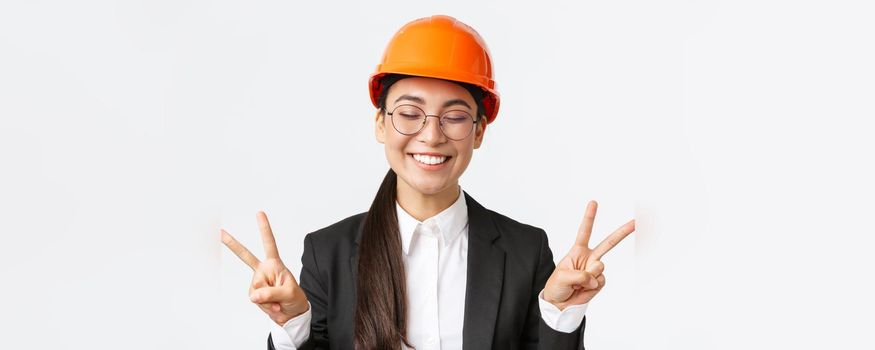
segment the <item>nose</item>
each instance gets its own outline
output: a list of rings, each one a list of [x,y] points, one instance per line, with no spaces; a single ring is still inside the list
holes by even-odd
[[[440,144],[446,142],[446,138],[442,131],[440,127],[440,120],[438,117],[428,116],[426,118],[425,125],[418,135],[418,140],[427,144],[431,145],[435,145]]]

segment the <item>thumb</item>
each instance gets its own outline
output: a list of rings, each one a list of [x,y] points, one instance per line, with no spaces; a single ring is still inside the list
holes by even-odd
[[[289,287],[263,287],[253,290],[250,294],[250,298],[253,303],[274,303],[287,302],[292,300],[292,293]]]

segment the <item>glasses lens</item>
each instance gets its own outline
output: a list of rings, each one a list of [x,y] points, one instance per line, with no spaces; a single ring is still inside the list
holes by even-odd
[[[403,134],[413,134],[419,131],[424,123],[425,115],[423,111],[415,106],[407,105],[398,106],[393,112],[392,119],[393,124],[397,131]]]
[[[442,128],[445,135],[449,138],[455,140],[460,140],[466,138],[473,129],[473,117],[465,111],[457,110],[453,110],[444,113],[441,117]]]

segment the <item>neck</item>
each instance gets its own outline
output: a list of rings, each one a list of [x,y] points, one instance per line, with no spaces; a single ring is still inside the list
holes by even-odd
[[[433,194],[425,194],[418,191],[411,187],[400,178],[397,184],[397,200],[400,206],[409,214],[420,222],[436,215],[451,206],[458,198],[461,194],[459,185],[455,184],[440,192]]]

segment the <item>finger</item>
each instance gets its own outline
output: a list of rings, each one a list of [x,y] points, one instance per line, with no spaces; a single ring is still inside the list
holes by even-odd
[[[254,303],[279,303],[288,302],[293,299],[293,294],[292,289],[280,287],[264,287],[253,290],[250,296],[250,300]]]
[[[241,244],[232,236],[228,232],[223,229],[221,229],[222,242],[233,252],[245,263],[253,270],[257,269],[260,262],[250,251]]]
[[[631,220],[619,228],[601,242],[597,247],[593,249],[590,260],[599,260],[605,254],[618,244],[621,241],[635,230],[635,220]]]
[[[296,279],[292,273],[290,272],[287,273],[280,273],[277,279],[277,281],[276,285],[281,286],[279,285],[284,285],[289,284],[293,286],[299,286]]]
[[[277,303],[263,303],[261,304],[256,304],[257,306],[273,318],[274,313],[275,315],[281,308],[281,306]]]
[[[606,284],[606,280],[604,275],[601,275],[596,278],[598,285],[597,289],[601,290],[605,285]]]
[[[588,247],[589,241],[591,234],[598,205],[596,201],[592,200],[588,204],[585,213],[584,217],[579,227],[575,245],[583,247]]]
[[[559,271],[558,277],[557,281],[558,281],[560,285],[568,286],[572,288],[576,286],[591,288],[595,286],[596,282],[592,275],[586,272],[581,270],[576,270],[564,269]]]
[[[585,270],[592,276],[597,276],[602,275],[603,272],[605,267],[603,263],[599,260],[595,260],[595,261],[587,265],[586,269]]]
[[[250,286],[250,294],[253,290],[265,287],[269,287],[275,285],[270,276],[267,272],[262,269],[259,269],[254,272],[253,279]],[[264,266],[259,266],[262,268]]]
[[[273,234],[268,220],[266,214],[262,211],[257,212],[257,219],[258,225],[260,230],[267,259],[279,259],[279,255],[277,249],[275,239]]]

